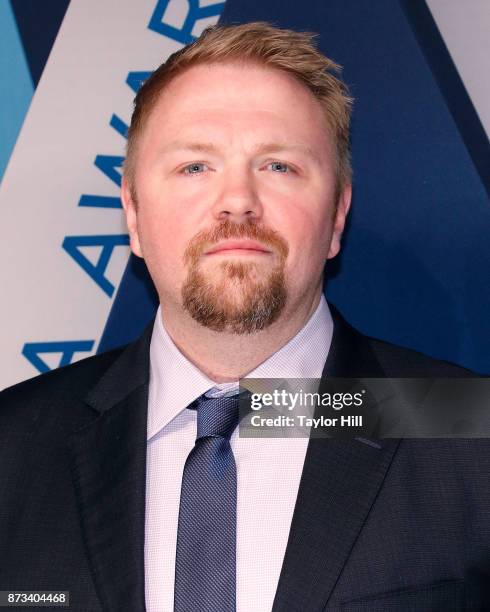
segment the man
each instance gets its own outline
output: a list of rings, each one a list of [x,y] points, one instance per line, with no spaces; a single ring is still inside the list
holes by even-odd
[[[236,383],[240,378],[419,377],[465,376],[459,368],[365,337],[348,326],[322,296],[324,262],[338,253],[352,194],[348,144],[350,102],[344,85],[331,74],[337,67],[315,49],[309,36],[258,23],[212,28],[161,66],[139,91],[131,123],[122,195],[133,253],[144,258],[160,297],[160,307],[153,326],[134,344],[17,385],[2,394],[0,420],[2,478],[0,588],[4,590],[69,590],[72,610],[189,611],[448,610],[484,610],[490,561],[489,446],[487,440],[241,439],[236,426]]]

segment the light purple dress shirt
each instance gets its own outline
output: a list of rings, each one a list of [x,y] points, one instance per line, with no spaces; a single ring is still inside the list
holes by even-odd
[[[147,612],[171,612],[173,608],[176,544],[181,483],[184,464],[195,443],[196,433],[196,412],[186,408],[191,402],[211,388],[213,395],[224,393],[238,383],[218,384],[207,377],[181,353],[166,332],[159,307],[150,344],[150,374],[147,443],[147,473],[145,539],[145,582]],[[237,612],[271,612],[287,542],[308,442],[308,438],[241,438],[236,429],[230,441],[237,467]],[[333,321],[323,294],[319,305],[304,327],[284,346],[247,375],[251,378],[320,378],[327,358],[333,332]]]

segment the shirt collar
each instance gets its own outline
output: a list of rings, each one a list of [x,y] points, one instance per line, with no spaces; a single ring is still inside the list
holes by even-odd
[[[159,306],[154,324],[150,347],[150,377],[147,440],[155,435],[200,395],[213,388],[214,394],[224,393],[237,386],[237,382],[219,384],[209,378],[182,354],[166,331]],[[246,378],[320,378],[330,347],[333,331],[333,321],[325,297],[322,295],[317,308],[305,325],[292,339],[248,374]]]

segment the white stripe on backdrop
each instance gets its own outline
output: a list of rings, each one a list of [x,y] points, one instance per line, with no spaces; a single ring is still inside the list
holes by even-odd
[[[204,27],[216,22],[225,3],[206,0],[141,0],[135,1],[107,0],[72,0],[31,105],[3,180],[0,205],[2,213],[2,238],[0,248],[2,298],[0,305],[2,332],[0,363],[0,389],[66,362],[85,357],[95,352],[104,327],[129,254],[121,208],[116,208],[121,157],[124,153],[125,139],[116,128],[129,121],[134,93],[126,81],[130,72],[143,73],[153,70],[171,53],[182,47],[191,35],[198,36]],[[84,200],[89,206],[79,206],[82,194],[108,197]],[[111,123],[114,114],[122,121]]]
[[[94,353],[106,322],[129,253],[121,209],[112,207],[118,198],[119,163],[124,153],[124,139],[119,132],[129,120],[134,92],[127,83],[128,74],[149,72],[207,25],[216,22],[225,4],[214,0],[72,0],[33,100],[4,177],[0,198],[2,238],[0,248],[2,299],[0,303],[1,336],[0,389],[67,361],[74,361]],[[487,0],[473,0],[465,4],[458,0],[428,0],[429,7],[485,127],[489,134],[490,80],[481,77],[490,73],[489,37],[485,35],[490,29],[490,5]],[[78,206],[82,195],[100,197],[83,200],[92,206]]]

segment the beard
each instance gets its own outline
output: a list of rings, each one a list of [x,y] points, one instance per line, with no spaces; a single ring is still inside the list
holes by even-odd
[[[259,226],[252,222],[239,225],[226,221],[210,232],[201,232],[191,240],[184,256],[184,262],[189,266],[189,271],[181,291],[183,307],[197,323],[214,331],[242,334],[250,334],[263,330],[277,320],[285,305],[287,297],[285,277],[285,261],[288,251],[287,243],[276,232]],[[222,261],[212,270],[206,272],[202,270],[200,259],[204,251],[220,241],[221,240],[243,238],[255,240],[270,248],[278,257],[277,263],[273,269],[266,272],[262,269],[262,265],[256,262],[230,261]]]

